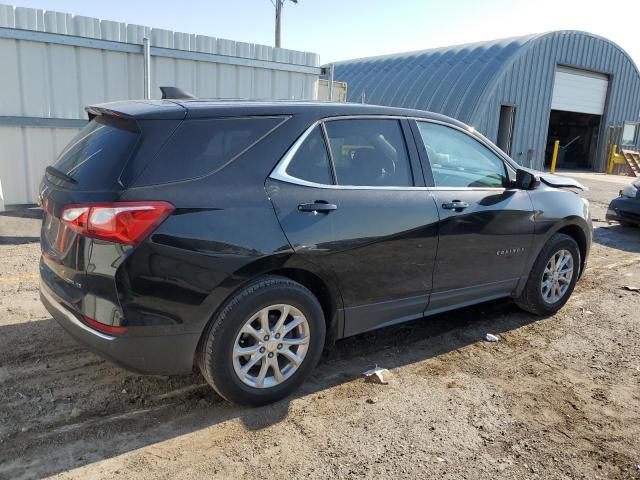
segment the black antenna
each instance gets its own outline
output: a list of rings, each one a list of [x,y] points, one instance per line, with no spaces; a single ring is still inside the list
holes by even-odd
[[[195,99],[196,97],[192,94],[177,87],[171,86],[161,86],[160,89],[162,93],[162,99]]]

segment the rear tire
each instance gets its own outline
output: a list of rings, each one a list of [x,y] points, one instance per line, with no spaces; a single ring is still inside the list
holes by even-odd
[[[300,284],[284,277],[268,276],[256,280],[227,300],[219,312],[211,321],[205,330],[199,347],[198,362],[200,369],[208,383],[226,400],[241,405],[258,406],[274,402],[289,395],[298,388],[311,372],[319,360],[324,346],[326,327],[323,311],[316,297],[306,288]]]
[[[553,314],[563,307],[568,300],[580,275],[581,262],[580,251],[576,241],[568,235],[557,233],[551,237],[538,256],[533,266],[523,292],[515,301],[518,306],[527,311],[540,316]],[[568,273],[571,267],[570,278]]]

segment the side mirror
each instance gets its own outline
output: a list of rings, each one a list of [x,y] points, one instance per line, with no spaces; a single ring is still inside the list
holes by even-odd
[[[529,171],[521,169],[518,169],[516,173],[515,187],[519,189],[526,190],[532,190],[538,187],[540,183],[540,179],[539,176]]]

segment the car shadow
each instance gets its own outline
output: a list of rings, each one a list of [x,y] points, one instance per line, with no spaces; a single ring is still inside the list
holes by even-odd
[[[26,218],[38,219],[42,219],[43,214],[43,210],[41,208],[32,206],[23,206],[19,207],[13,208],[0,212],[0,217]]]
[[[42,216],[42,210],[38,208],[17,208],[10,210],[0,212],[0,245],[19,245],[33,243],[37,243],[41,240],[39,236]]]
[[[632,253],[640,253],[640,227],[628,226],[623,226],[617,223],[611,223],[611,224],[594,228],[593,237],[594,242],[604,246]]]
[[[8,236],[0,235],[0,245],[18,245],[30,243],[36,243],[40,241],[40,238],[35,236]]]
[[[511,301],[503,300],[482,304],[363,334],[340,341],[325,355],[311,376],[293,396],[271,405],[255,408],[239,407],[223,401],[205,382],[200,374],[171,377],[144,377],[129,373],[106,362],[76,343],[51,319],[2,326],[0,332],[0,426],[0,477],[13,478],[50,476],[229,421],[239,421],[249,430],[259,430],[286,420],[294,401],[360,378],[364,371],[377,365],[391,370],[431,359],[483,340],[486,333],[501,334],[541,320],[520,310]]]

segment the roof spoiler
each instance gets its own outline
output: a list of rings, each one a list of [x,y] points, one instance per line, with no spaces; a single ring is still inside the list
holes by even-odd
[[[162,93],[162,99],[195,99],[196,97],[192,94],[180,88],[172,86],[161,86],[160,89]]]
[[[122,112],[94,105],[95,106],[89,106],[85,107],[85,111],[86,111],[88,115],[89,121],[93,120],[97,116],[105,115],[120,118],[133,118],[132,116]]]

